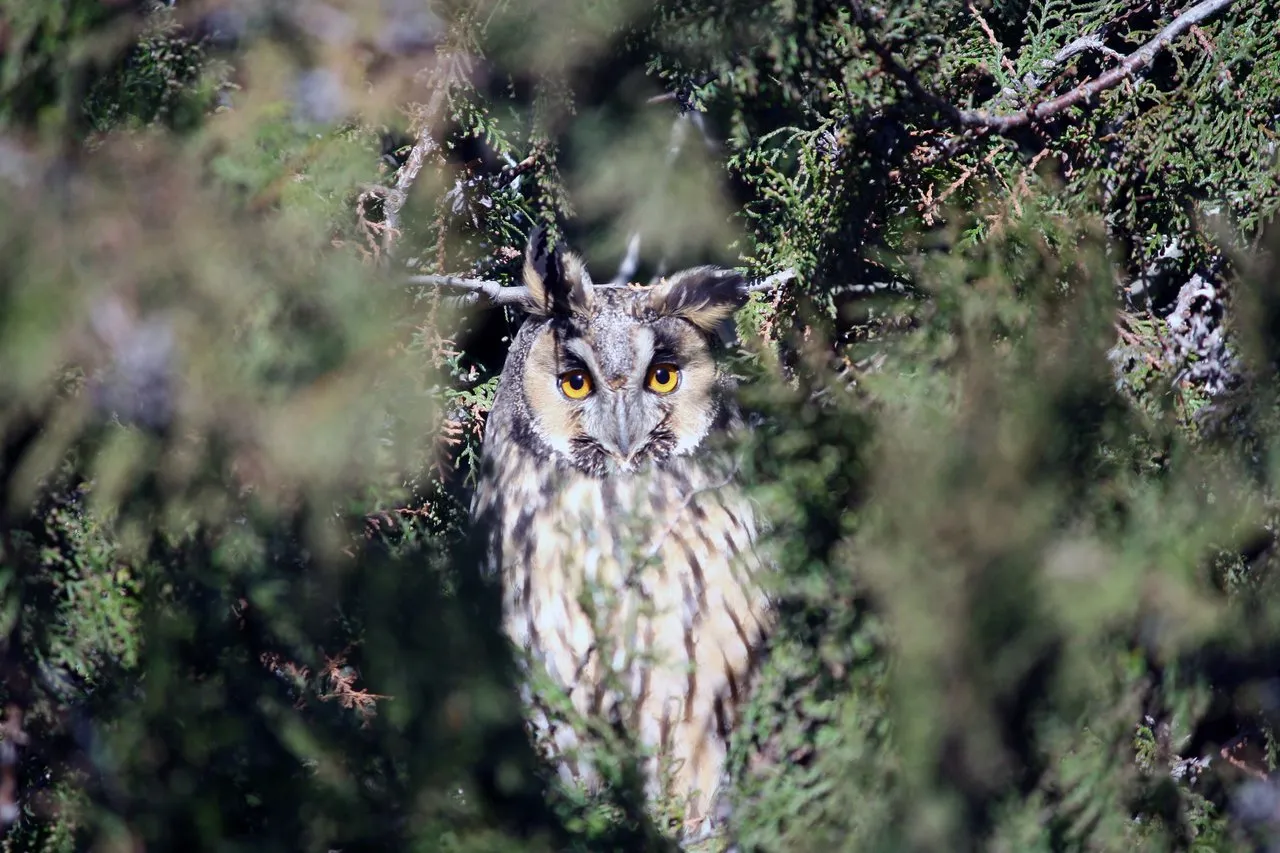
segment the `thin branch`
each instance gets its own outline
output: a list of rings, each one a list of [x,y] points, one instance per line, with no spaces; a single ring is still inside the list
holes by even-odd
[[[1131,77],[1154,61],[1158,53],[1198,23],[1230,6],[1234,0],[1204,0],[1178,16],[1155,37],[1122,61],[1118,66],[1054,99],[1036,104],[1025,112],[1004,116],[992,115],[982,111],[960,111],[962,125],[973,127],[990,127],[999,133],[1053,116],[1083,102]]]
[[[493,189],[500,189],[508,185],[521,175],[533,168],[537,161],[538,152],[535,151],[519,162],[505,167],[491,179],[491,185]]]
[[[752,283],[747,286],[748,292],[764,292],[772,290],[793,279],[797,276],[797,272],[794,268],[789,268]]]
[[[1016,106],[1016,102],[1010,99],[1036,93],[1045,85],[1050,73],[1065,65],[1075,56],[1091,51],[1096,51],[1116,61],[1122,61],[1126,58],[1124,54],[1105,45],[1104,35],[1113,22],[1098,31],[1079,36],[1057,51],[1053,57],[1041,60],[1039,72],[1029,72],[1023,76],[1016,87],[1003,89],[1000,95],[994,100],[992,104]]]
[[[947,102],[925,88],[911,71],[902,65],[888,48],[871,34],[868,18],[865,13],[860,13],[868,45],[889,72],[900,79],[914,95],[933,106],[948,122],[965,128],[982,129],[1005,133],[1051,117],[1084,102],[1131,77],[1152,63],[1161,51],[1191,28],[1230,6],[1235,0],[1202,0],[1179,15],[1146,44],[1124,58],[1118,66],[1056,98],[1038,103],[1019,113],[1000,115],[981,110],[962,110]],[[1067,48],[1078,48],[1077,52],[1095,46],[1092,42],[1078,39],[1059,52],[1059,56],[1067,54]]]
[[[383,235],[383,248],[389,252],[394,235],[399,233],[399,213],[408,199],[408,193],[427,159],[440,150],[439,142],[434,141],[435,119],[444,108],[444,90],[436,90],[426,110],[426,116],[417,137],[396,177],[396,182],[383,201],[383,223],[386,229]]]
[[[406,284],[463,291],[458,299],[464,304],[488,307],[521,305],[530,297],[530,290],[525,286],[504,286],[496,281],[473,279],[458,276],[428,275],[411,275],[404,280]],[[795,278],[797,274],[794,269],[787,269],[751,283],[746,288],[749,293],[770,291]],[[594,289],[634,289],[634,284],[595,284]]]
[[[524,286],[505,287],[496,281],[479,280],[447,275],[416,275],[406,278],[406,284],[429,286],[465,291],[460,298],[464,304],[479,304],[486,307],[495,306],[517,305],[525,301],[530,295],[529,289]]]
[[[999,52],[1001,67],[1005,68],[1010,74],[1016,76],[1016,69],[1012,62],[1005,53],[1005,49],[988,23],[973,3],[969,1],[968,9],[974,17],[990,42]]]
[[[448,90],[452,81],[447,69],[448,57],[440,57],[438,69],[444,71],[446,78],[438,83],[422,115],[417,137],[405,161],[398,171],[394,185],[387,190],[383,203],[383,250],[389,253],[395,236],[400,233],[400,212],[418,175],[428,159],[439,153],[441,147],[433,136],[448,100]]]
[[[397,172],[394,184],[390,187],[365,187],[365,194],[382,196],[383,221],[377,225],[382,234],[382,248],[385,256],[389,257],[392,244],[400,232],[400,213],[419,174],[426,163],[440,154],[442,148],[434,135],[440,124],[448,99],[449,90],[455,79],[466,74],[459,71],[451,65],[461,60],[455,56],[440,56],[436,73],[441,76],[421,116],[417,137],[404,162]],[[487,183],[492,191],[496,191],[504,188],[535,167],[540,151],[535,150],[520,161],[510,163],[493,176],[475,176],[457,183],[451,193],[463,194],[480,184]]]
[[[634,276],[639,264],[641,241],[641,233],[637,231],[630,236],[626,253],[613,279],[614,284],[623,284],[629,282]]]
[[[682,107],[672,124],[665,163],[659,182],[661,187],[665,187],[669,179],[688,132],[689,113]],[[628,249],[610,284],[617,285],[627,284],[634,275],[638,266],[642,235],[638,228],[628,238]],[[665,264],[664,259],[659,264],[660,271]]]
[[[646,102],[652,104],[673,100],[677,101],[679,109],[673,121],[664,167],[659,183],[660,188],[664,188],[670,180],[687,135],[689,125],[695,127],[701,135],[708,151],[719,152],[719,144],[711,135],[706,123],[704,114],[690,103],[691,90],[684,89],[649,98]],[[628,250],[612,280],[611,284],[625,284],[633,277],[638,266],[642,233],[637,229],[628,237]],[[657,272],[659,276],[665,271],[666,261],[665,257],[658,262]],[[714,79],[713,75],[701,79],[696,85],[702,85]]]
[[[1058,51],[1052,58],[1042,63],[1047,70],[1064,64],[1075,56],[1090,50],[1095,50],[1114,59],[1125,60],[1124,54],[1106,46],[1100,34],[1093,33],[1078,37]]]

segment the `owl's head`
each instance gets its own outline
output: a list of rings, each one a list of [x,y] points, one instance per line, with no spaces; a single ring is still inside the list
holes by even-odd
[[[723,428],[731,416],[726,397],[732,383],[719,369],[713,348],[717,332],[749,298],[745,278],[732,271],[709,267],[690,268],[649,286],[595,286],[578,256],[549,248],[546,233],[539,229],[530,240],[523,271],[527,293],[522,306],[531,315],[515,339],[504,373],[500,397],[509,395],[518,431],[541,452],[596,476],[635,471],[643,466],[694,452],[714,430]]]

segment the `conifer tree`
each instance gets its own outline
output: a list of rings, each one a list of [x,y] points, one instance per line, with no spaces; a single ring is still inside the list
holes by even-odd
[[[473,570],[465,510],[499,370],[519,319],[498,289],[517,280],[526,235],[543,223],[623,281],[643,281],[688,264],[724,263],[770,284],[741,313],[735,362],[754,429],[742,448],[744,474],[769,519],[779,623],[732,753],[731,815],[713,850],[1273,850],[1280,841],[1277,759],[1277,438],[1280,7],[1270,0],[815,0],[467,2],[17,0],[0,6],[0,814],[7,850],[673,850],[670,810],[645,808],[634,745],[603,735],[595,745],[614,783],[594,794],[564,785],[525,734],[517,672],[499,628],[497,597]]]

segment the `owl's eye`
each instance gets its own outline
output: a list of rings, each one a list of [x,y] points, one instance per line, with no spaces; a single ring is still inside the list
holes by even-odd
[[[661,363],[652,366],[648,373],[646,384],[650,391],[660,394],[669,394],[677,388],[680,380],[680,371],[676,365],[669,363]]]
[[[581,400],[588,396],[593,390],[592,384],[589,374],[584,370],[578,369],[565,372],[559,376],[560,388],[565,397],[575,400]]]

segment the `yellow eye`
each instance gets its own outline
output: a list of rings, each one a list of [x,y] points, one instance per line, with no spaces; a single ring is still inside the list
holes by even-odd
[[[646,382],[647,386],[650,390],[660,394],[668,394],[675,390],[678,386],[680,378],[680,371],[676,365],[668,363],[659,363],[650,368]]]
[[[574,400],[581,400],[588,396],[593,390],[591,379],[585,370],[571,370],[560,375],[560,389],[565,396]]]

